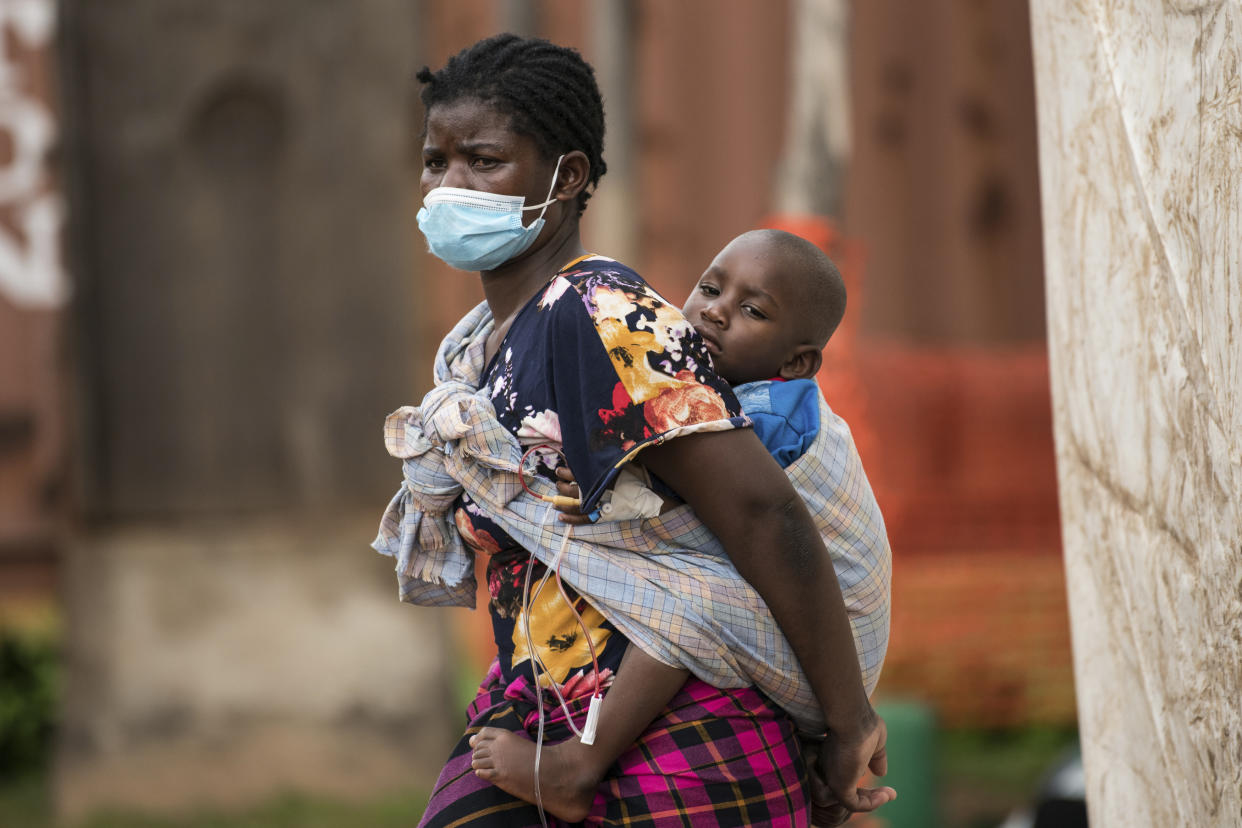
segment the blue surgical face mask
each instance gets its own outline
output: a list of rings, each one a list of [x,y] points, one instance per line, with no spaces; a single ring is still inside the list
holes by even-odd
[[[424,198],[424,205],[417,214],[418,224],[427,241],[431,252],[452,267],[467,271],[482,271],[494,269],[524,252],[534,241],[544,226],[543,216],[548,206],[556,200],[552,196],[563,155],[558,159],[546,202],[528,207],[524,206],[524,197],[502,195],[451,187],[440,187],[430,190]],[[539,215],[528,227],[522,224],[522,212],[542,208]]]

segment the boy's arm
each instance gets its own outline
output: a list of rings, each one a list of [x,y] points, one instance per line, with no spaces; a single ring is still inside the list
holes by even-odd
[[[871,811],[895,796],[891,788],[862,789],[856,785],[869,769],[877,774],[886,771],[884,722],[873,710],[864,691],[852,631],[831,559],[803,502],[784,473],[750,429],[688,435],[642,451],[643,464],[673,488],[720,539],[738,571],[763,597],[808,677],[827,721],[828,733],[819,757],[819,770],[833,795],[851,811]]]

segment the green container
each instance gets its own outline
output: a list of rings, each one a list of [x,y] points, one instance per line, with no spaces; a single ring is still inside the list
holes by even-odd
[[[937,797],[938,781],[936,774],[938,748],[934,715],[928,705],[913,701],[887,700],[874,705],[887,724],[887,751],[889,771],[879,782],[894,788],[899,797],[873,814],[874,822],[893,828],[936,828],[940,823],[940,804]]]

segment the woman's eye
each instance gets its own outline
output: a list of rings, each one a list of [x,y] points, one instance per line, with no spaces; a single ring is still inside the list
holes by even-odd
[[[494,159],[481,157],[476,157],[471,162],[474,167],[478,169],[488,169],[495,166],[498,162]]]
[[[443,169],[445,165],[443,159],[433,158],[425,158],[424,163],[425,169],[435,171]]]

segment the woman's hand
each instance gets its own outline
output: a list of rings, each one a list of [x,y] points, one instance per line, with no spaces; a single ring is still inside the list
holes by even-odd
[[[829,731],[823,739],[803,741],[803,755],[807,765],[812,807],[812,824],[818,828],[826,828],[844,823],[852,813],[872,811],[897,798],[896,790],[887,786],[868,788],[858,787],[858,783],[868,771],[877,777],[887,774],[886,739],[886,724],[875,714],[866,731],[847,740],[839,734]]]

